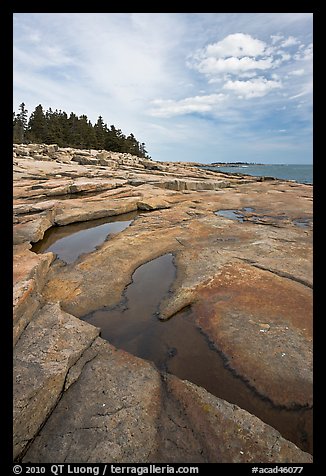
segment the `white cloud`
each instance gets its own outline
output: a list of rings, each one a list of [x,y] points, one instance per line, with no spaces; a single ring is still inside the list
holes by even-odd
[[[290,100],[295,99],[296,99],[303,96],[307,94],[307,92],[305,91],[301,91],[301,92],[293,96],[289,97]]]
[[[305,49],[299,48],[299,51],[294,55],[294,59],[299,60],[311,60],[313,57],[313,45],[312,43],[305,47]]]
[[[240,58],[248,56],[250,57],[254,57],[263,55],[266,45],[266,43],[260,40],[254,38],[250,35],[241,33],[235,33],[227,36],[222,40],[216,43],[210,44],[206,47],[205,55],[209,57],[224,58],[231,57],[229,56]]]
[[[61,68],[65,66],[77,64],[76,58],[64,51],[64,49],[56,45],[55,46],[43,44],[38,44],[33,50],[33,54],[28,51],[14,46],[13,53],[14,62],[18,65],[30,70],[34,68],[39,69],[50,67],[59,67]]]
[[[209,78],[210,83],[218,82],[222,80],[221,75],[225,73],[245,77],[243,73],[260,71],[260,72],[278,68],[285,62],[291,61],[291,55],[285,50],[279,48],[284,47],[293,46],[301,44],[293,35],[286,38],[281,34],[271,35],[272,44],[269,44],[248,34],[240,33],[236,33],[228,35],[218,42],[210,44],[193,54],[187,65],[195,69]],[[309,53],[308,49],[300,53],[300,57],[307,56]]]
[[[242,78],[251,78],[257,76],[257,73],[254,71],[249,71],[247,72],[239,73],[239,77]],[[229,77],[226,79],[230,79]]]
[[[252,98],[258,97],[262,97],[269,93],[273,89],[281,88],[282,86],[281,82],[272,80],[268,80],[262,77],[260,77],[255,79],[247,81],[238,81],[240,80],[233,81],[229,81],[224,85],[224,89],[230,90],[238,94],[238,97],[243,97],[247,99]]]
[[[220,73],[240,74],[244,72],[255,70],[265,70],[273,67],[273,57],[267,55],[267,46],[265,42],[255,38],[250,35],[242,33],[235,33],[227,36],[218,42],[210,44],[204,48],[196,52],[192,57],[192,63],[188,63],[189,66],[208,76],[215,76],[216,79]]]
[[[313,44],[311,43],[306,49],[305,47],[304,54],[304,59],[311,59],[313,55]]]
[[[216,105],[225,99],[225,94],[212,94],[210,95],[206,95],[200,96],[190,97],[180,100],[173,100],[169,99],[167,100],[157,99],[152,101],[154,108],[150,112],[151,116],[162,117],[170,117],[180,115],[196,113],[204,113],[212,111]]]
[[[305,72],[304,69],[297,69],[299,70],[294,70],[288,73],[291,76],[300,76],[304,75]]]
[[[300,78],[300,83],[301,87],[298,93],[293,95],[290,97],[288,98],[291,100],[296,99],[303,96],[308,96],[312,97],[313,89],[313,81],[311,76],[310,78],[307,79],[307,80],[304,84]]]
[[[281,54],[282,58],[282,61],[289,61],[287,60],[291,59],[291,55],[287,53],[283,53]]]
[[[271,35],[270,38],[272,39],[272,43],[273,45],[278,42],[284,38],[284,36],[282,35],[276,34],[278,35]]]
[[[281,43],[281,47],[287,47],[296,45],[300,44],[300,40],[299,42],[295,37],[291,36],[288,37],[288,38]]]
[[[209,57],[202,60],[197,67],[200,72],[209,75],[213,75],[219,73],[230,73],[237,74],[245,71],[258,69],[259,70],[264,70],[269,69],[273,67],[273,62],[271,58],[257,60],[253,58],[245,57],[240,58],[234,57],[230,57],[225,59]]]
[[[279,66],[282,62],[287,61],[290,59],[291,59],[291,55],[288,53],[282,50],[279,50],[275,52],[275,55],[280,56],[281,56],[281,58],[277,57],[274,62],[274,66]]]

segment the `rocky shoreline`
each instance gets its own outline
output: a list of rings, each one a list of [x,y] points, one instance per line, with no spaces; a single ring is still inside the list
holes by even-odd
[[[312,186],[279,180],[263,181],[251,176],[226,174],[201,169],[190,163],[162,163],[129,155],[105,151],[66,149],[53,144],[14,145],[14,317],[14,460],[28,462],[280,462],[299,463],[312,461],[311,421],[312,401]],[[196,325],[223,357],[226,367],[257,396],[277,409],[306,415],[295,444],[256,416],[191,383],[159,370],[151,363],[115,347],[100,336],[100,330],[79,318],[97,309],[117,305],[138,266],[172,252],[177,271],[172,287],[160,304],[158,319],[177,319],[185,308],[190,310]],[[37,254],[30,250],[50,228],[136,211],[141,212],[130,226],[72,264],[65,264],[52,253]]]

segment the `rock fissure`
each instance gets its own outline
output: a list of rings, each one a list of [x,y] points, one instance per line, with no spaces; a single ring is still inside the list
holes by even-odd
[[[239,257],[237,257],[238,259],[248,263],[257,268],[274,274],[280,277],[288,279],[313,289],[313,287],[312,283],[306,280],[283,271],[272,268],[267,267],[256,262],[252,260]]]

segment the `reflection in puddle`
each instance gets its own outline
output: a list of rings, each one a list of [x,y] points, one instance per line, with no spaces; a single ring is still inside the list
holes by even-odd
[[[223,209],[225,210],[220,210],[215,212],[216,215],[226,218],[239,221],[239,222],[243,222],[244,220],[244,216],[239,210],[231,209]]]
[[[101,328],[101,337],[107,340],[114,345],[144,359],[150,360],[161,370],[169,372],[182,379],[186,379],[204,388],[214,395],[240,406],[280,431],[283,436],[307,451],[312,450],[312,410],[300,410],[292,411],[274,408],[268,401],[262,399],[241,380],[225,367],[223,358],[196,325],[191,309],[182,311],[167,321],[160,321],[157,316],[160,303],[170,290],[176,275],[172,254],[166,254],[139,267],[132,276],[132,283],[127,286],[120,304],[112,308],[102,308],[83,317],[85,321]]]
[[[240,209],[222,209],[214,212],[216,215],[243,223],[243,222],[257,224],[266,225],[270,225],[278,227],[283,226],[283,224],[289,221],[289,217],[284,214],[275,215],[257,214],[252,213],[256,212],[255,208],[249,207],[244,207]],[[312,221],[308,218],[300,218],[293,221],[294,225],[303,228],[309,228]]]
[[[69,264],[77,260],[78,257],[84,253],[88,253],[94,250],[107,239],[108,236],[116,234],[120,232],[130,225],[133,220],[140,212],[133,212],[110,217],[67,225],[59,227],[53,227],[46,231],[42,240],[32,246],[31,251],[38,253],[51,252],[55,253],[59,259]]]
[[[215,212],[214,213],[219,216],[230,219],[235,220],[240,222],[244,222],[244,213],[242,212],[248,213],[252,213],[256,210],[255,209],[251,207],[244,207],[240,210],[236,209],[222,209]]]
[[[293,221],[293,223],[297,226],[301,228],[309,228],[310,224],[310,220],[307,218],[301,218]]]
[[[244,212],[249,212],[251,213],[255,211],[255,209],[251,207],[243,207],[242,210],[246,211]]]

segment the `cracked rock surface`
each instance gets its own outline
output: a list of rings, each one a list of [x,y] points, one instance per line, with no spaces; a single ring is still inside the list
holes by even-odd
[[[68,149],[35,144],[14,146],[14,457],[17,461],[40,462],[311,462],[312,457],[281,436],[276,430],[244,410],[212,395],[191,383],[158,371],[154,365],[116,348],[99,337],[99,329],[77,319],[97,309],[118,304],[137,267],[165,253],[173,253],[178,273],[172,287],[160,305],[159,319],[178,319],[178,312],[188,306],[198,327],[223,356],[228,367],[258,394],[280,408],[312,408],[312,186],[277,180],[260,182],[254,177],[222,174],[203,170],[190,163],[162,163],[118,153]],[[135,210],[142,212],[130,226],[72,264],[66,265],[52,253],[36,254],[30,249],[50,227],[121,214]],[[216,213],[221,210],[233,212],[223,216]]]

